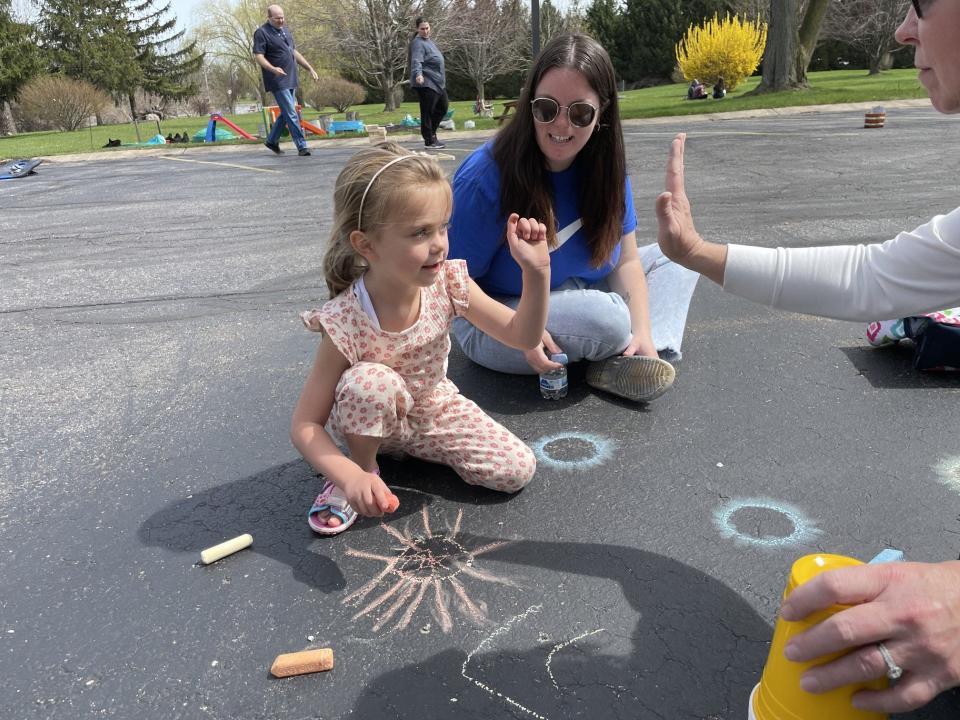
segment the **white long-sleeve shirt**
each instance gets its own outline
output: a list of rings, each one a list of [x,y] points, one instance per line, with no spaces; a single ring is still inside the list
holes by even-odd
[[[939,215],[911,232],[903,232],[887,242],[867,245],[801,248],[764,248],[731,244],[728,250],[723,286],[725,290],[754,301],[781,309],[844,320],[861,321],[904,317],[960,305],[960,212],[959,208],[946,215]]]

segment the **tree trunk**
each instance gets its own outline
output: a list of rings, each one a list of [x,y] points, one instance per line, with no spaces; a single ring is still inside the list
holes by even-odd
[[[16,135],[17,131],[16,124],[9,104],[5,99],[0,104],[0,136]]]
[[[385,104],[383,112],[389,112],[396,111],[399,104],[396,95],[396,85],[388,75],[384,74],[381,78],[380,83],[384,98]]]
[[[869,68],[868,75],[875,75],[880,74],[881,68],[882,56],[872,55],[869,60]]]
[[[798,81],[807,86],[806,72],[816,47],[823,20],[831,0],[810,0],[799,30],[798,47]]]
[[[136,111],[136,107],[134,95],[131,92],[128,96],[128,100],[131,113],[131,118],[135,120],[137,116]]]
[[[763,62],[762,81],[753,93],[760,93],[805,87],[805,83],[797,78],[799,37],[798,32],[798,0],[771,0],[770,19],[767,44]]]

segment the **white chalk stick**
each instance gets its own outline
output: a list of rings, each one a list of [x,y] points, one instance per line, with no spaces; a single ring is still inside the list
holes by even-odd
[[[220,559],[252,545],[253,539],[250,534],[244,534],[237,537],[201,551],[201,561],[205,564],[210,564]]]

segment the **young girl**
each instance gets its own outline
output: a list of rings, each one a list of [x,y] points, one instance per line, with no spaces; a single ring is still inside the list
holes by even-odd
[[[337,534],[351,525],[359,514],[372,517],[395,511],[400,504],[379,475],[377,452],[401,453],[451,466],[466,482],[506,492],[518,491],[530,481],[536,467],[532,450],[462,395],[446,375],[452,317],[463,317],[506,344],[524,350],[539,344],[546,323],[550,264],[544,224],[512,214],[506,224],[506,241],[523,274],[523,293],[516,312],[488,297],[468,276],[464,261],[447,261],[447,228],[452,209],[451,187],[436,161],[408,152],[395,143],[385,143],[354,155],[337,178],[334,194],[335,224],[324,260],[324,271],[331,298],[321,309],[301,315],[308,328],[324,333],[316,358],[293,415],[290,438],[303,457],[327,479],[308,516],[309,525],[320,534]],[[347,446],[349,459],[337,446]]]

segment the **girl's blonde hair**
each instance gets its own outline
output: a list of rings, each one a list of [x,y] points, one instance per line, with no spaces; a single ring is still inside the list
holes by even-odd
[[[448,195],[451,193],[448,180],[437,162],[431,158],[413,153],[394,142],[386,142],[359,152],[349,160],[337,178],[334,191],[334,223],[323,263],[324,276],[331,298],[346,290],[365,270],[365,262],[351,245],[350,235],[355,229],[368,232],[386,223],[399,211],[405,209],[410,189],[435,184],[443,184]],[[385,168],[386,164],[399,157],[405,158]],[[362,202],[362,219],[358,216]]]

